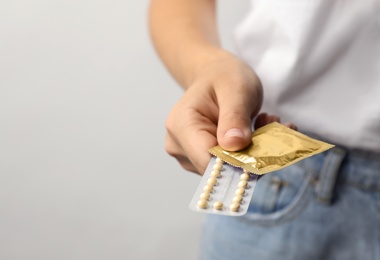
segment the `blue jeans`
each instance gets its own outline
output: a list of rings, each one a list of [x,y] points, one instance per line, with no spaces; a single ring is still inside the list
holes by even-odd
[[[294,165],[279,171],[270,173],[260,178],[256,186],[247,215],[235,217],[208,215],[205,220],[203,227],[203,233],[200,252],[200,259],[207,260],[255,259],[260,260],[311,260],[315,259],[328,260],[380,260],[380,154],[371,153],[340,148],[336,148],[304,160]]]

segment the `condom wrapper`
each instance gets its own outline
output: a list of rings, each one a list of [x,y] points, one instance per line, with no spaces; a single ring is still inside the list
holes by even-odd
[[[212,155],[220,158],[225,162],[234,166],[255,174],[261,175],[284,168],[299,161],[325,151],[334,147],[334,145],[309,137],[297,131],[291,129],[281,124],[274,122],[258,129],[253,132],[252,137],[252,143],[245,149],[238,151],[227,151],[218,146],[213,147],[208,150]]]
[[[254,131],[252,135],[252,143],[246,148],[240,151],[234,152],[223,150],[219,145],[209,149],[209,152],[215,156],[211,158],[208,166],[189,205],[190,209],[198,212],[224,215],[231,216],[239,216],[244,215],[247,211],[254,192],[255,187],[261,175],[284,168],[301,160],[332,148],[335,146],[309,137],[299,132],[293,130],[278,123],[271,123]]]

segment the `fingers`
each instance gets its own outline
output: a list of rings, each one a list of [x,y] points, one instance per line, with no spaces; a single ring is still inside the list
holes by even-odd
[[[235,151],[243,149],[251,143],[251,137],[252,131],[251,127],[252,123],[252,117],[256,110],[258,110],[259,103],[253,93],[242,92],[239,96],[236,92],[233,96],[229,91],[218,97],[219,108],[220,110],[218,122],[217,138],[219,144],[224,150]]]
[[[187,143],[185,143],[186,147],[184,149],[185,153],[187,154],[190,161],[202,176],[206,169],[210,159],[211,155],[206,150],[218,144],[214,134],[210,134],[209,132],[202,130],[199,131],[191,131],[185,133],[189,138]]]
[[[260,113],[257,117],[254,124],[254,128],[257,129],[268,124],[275,122],[281,123],[281,121],[280,117],[273,115],[269,115],[266,113]],[[290,122],[289,122],[282,123],[282,124],[292,129],[297,131],[298,130],[296,125],[293,123]]]
[[[193,137],[190,132],[183,134],[190,134],[189,139],[193,142],[185,143],[181,146],[178,145],[168,133],[166,141],[166,150],[171,156],[175,157],[180,164],[185,170],[189,171],[203,175],[203,174],[206,169],[211,156],[207,151],[207,149],[216,145],[216,138],[210,135],[206,132],[199,132],[195,137],[195,131]]]
[[[166,143],[165,147],[168,154],[175,158],[181,166],[183,168],[188,171],[196,173],[199,173],[197,169],[191,162],[188,158],[188,157],[184,155],[185,153],[182,148],[175,143],[170,135],[169,134],[166,138]]]
[[[294,124],[290,122],[286,122],[282,124],[296,131],[298,131],[298,127]]]
[[[166,150],[171,156],[175,157],[180,164],[185,170],[201,174],[202,175],[206,169],[211,156],[207,151],[210,147],[217,145],[216,134],[216,124],[197,111],[188,109],[184,110],[180,110],[181,114],[175,113],[176,110],[169,116],[166,125],[167,132],[166,141]]]
[[[274,115],[269,115],[266,113],[261,113],[257,116],[254,126],[255,130],[256,129],[266,125],[270,123],[276,122],[281,123],[281,121],[279,117]]]
[[[196,79],[186,91],[184,95],[172,110],[167,121],[167,133],[166,148],[168,153],[177,159],[184,169],[195,172],[203,173],[211,156],[206,150],[218,144],[223,148],[231,151],[243,149],[251,143],[251,125],[253,116],[259,111],[262,101],[263,93],[260,81],[254,72],[246,65],[232,55],[224,55],[219,62],[213,62],[197,72]]]
[[[227,111],[229,112],[221,113],[219,118],[218,133],[218,144],[226,150],[234,151],[242,149],[249,145],[251,141],[251,126],[250,128],[251,122],[250,117],[246,114],[242,114],[237,111]]]

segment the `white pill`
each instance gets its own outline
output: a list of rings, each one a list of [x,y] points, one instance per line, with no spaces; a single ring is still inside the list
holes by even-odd
[[[242,180],[238,183],[238,187],[241,188],[246,188],[248,183],[247,182],[246,180]]]
[[[218,163],[213,166],[213,170],[220,171],[221,170],[223,165]]]
[[[213,177],[220,177],[221,175],[220,171],[217,171],[213,170],[210,175]]]
[[[205,209],[208,207],[208,203],[207,200],[203,199],[199,199],[201,200],[198,200],[197,204],[198,208]]]
[[[206,192],[202,192],[200,195],[200,199],[203,199],[208,200],[210,197],[210,193]]]
[[[217,201],[213,203],[213,208],[216,210],[222,210],[223,208],[223,203],[221,201]]]
[[[245,189],[243,188],[237,188],[235,192],[235,195],[243,195],[245,193]]]
[[[207,181],[207,184],[215,186],[213,185],[216,185],[217,181],[215,177],[209,177]]]
[[[238,195],[240,194],[236,195],[235,195],[232,200],[232,202],[237,203],[241,203],[242,199],[243,199],[242,195]]]
[[[231,211],[235,212],[239,211],[240,205],[239,203],[232,203],[229,208],[230,208]]]
[[[241,174],[240,179],[243,180],[248,181],[250,177],[248,173],[244,172],[246,173]]]
[[[203,189],[204,192],[209,192],[213,191],[213,185],[206,184]]]

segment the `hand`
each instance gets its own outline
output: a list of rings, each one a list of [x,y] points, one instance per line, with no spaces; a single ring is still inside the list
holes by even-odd
[[[227,150],[240,150],[250,144],[252,119],[260,109],[263,97],[261,84],[255,73],[245,64],[229,53],[224,52],[213,60],[206,63],[196,71],[194,80],[183,96],[170,112],[166,124],[167,131],[166,148],[167,152],[176,158],[184,169],[203,174],[211,157],[207,149],[218,144]],[[265,123],[265,116],[262,116],[261,122]]]
[[[270,123],[275,122],[281,123],[281,121],[280,117],[273,115],[269,115],[266,113],[260,113],[257,117],[254,124],[254,128],[256,129],[261,127],[265,125]],[[289,122],[282,123],[282,124],[292,129],[297,131],[297,126],[294,124],[290,122]]]

